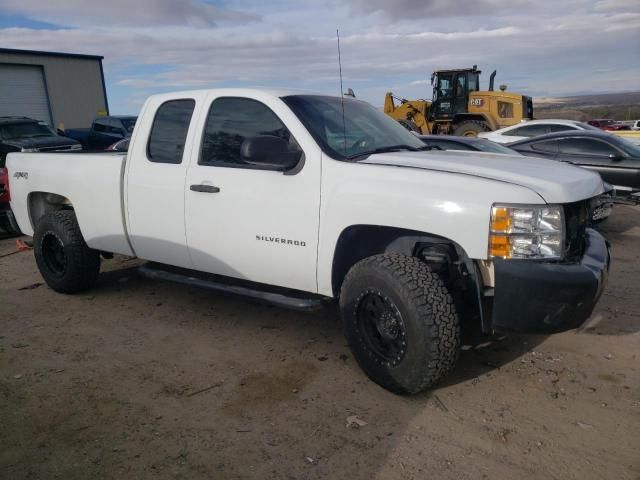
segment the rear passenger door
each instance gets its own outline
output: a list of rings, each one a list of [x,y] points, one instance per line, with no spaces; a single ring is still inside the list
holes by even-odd
[[[198,96],[191,96],[186,98],[164,100],[154,97],[145,105],[142,117],[146,119],[146,112],[155,112],[152,122],[146,120],[140,123],[130,144],[127,163],[125,207],[128,217],[129,236],[136,255],[141,258],[171,265],[188,268],[192,267],[186,243],[184,208],[184,191],[185,179],[194,136],[193,119],[197,115]]]
[[[212,96],[203,114],[200,128],[202,135],[193,153],[185,190],[187,240],[194,269],[246,280],[313,292],[317,292],[316,273],[317,241],[319,224],[321,151],[291,111],[278,98],[256,94],[255,98]],[[245,163],[241,154],[241,146],[246,139],[264,135],[279,137],[287,142],[289,151],[302,153],[298,166],[286,172],[272,170]],[[279,118],[275,110],[286,116]]]

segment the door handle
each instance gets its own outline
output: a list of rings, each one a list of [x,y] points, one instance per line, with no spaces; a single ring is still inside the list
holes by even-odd
[[[199,184],[195,184],[190,186],[190,190],[195,192],[210,193],[216,193],[220,192],[220,188],[215,186],[209,185]]]

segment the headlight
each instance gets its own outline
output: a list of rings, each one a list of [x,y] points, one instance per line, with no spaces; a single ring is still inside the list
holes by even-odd
[[[23,153],[34,153],[39,151],[39,149],[37,148],[22,148],[21,151]]]
[[[564,228],[563,209],[559,206],[521,206],[493,205],[491,213],[491,218],[488,254],[490,258],[521,259],[562,259],[564,239]]]

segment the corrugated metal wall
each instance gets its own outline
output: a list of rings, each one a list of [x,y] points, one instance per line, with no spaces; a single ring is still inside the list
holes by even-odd
[[[28,65],[0,64],[0,116],[24,116],[47,122],[48,124],[53,125],[51,116],[42,67],[38,66]]]
[[[62,123],[67,128],[74,128],[89,127],[93,119],[102,111],[108,110],[104,92],[100,59],[91,58],[51,55],[40,55],[27,52],[23,53],[7,52],[0,51],[0,65],[24,65],[39,66],[43,71],[52,119],[52,126],[57,127]],[[10,114],[17,114],[13,110]],[[0,111],[0,116],[5,114]]]

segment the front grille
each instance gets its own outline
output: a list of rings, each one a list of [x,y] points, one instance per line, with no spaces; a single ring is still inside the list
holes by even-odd
[[[566,231],[565,240],[565,259],[570,261],[581,259],[585,244],[586,229],[589,225],[589,220],[590,216],[589,209],[590,200],[584,200],[564,205],[565,227]]]

